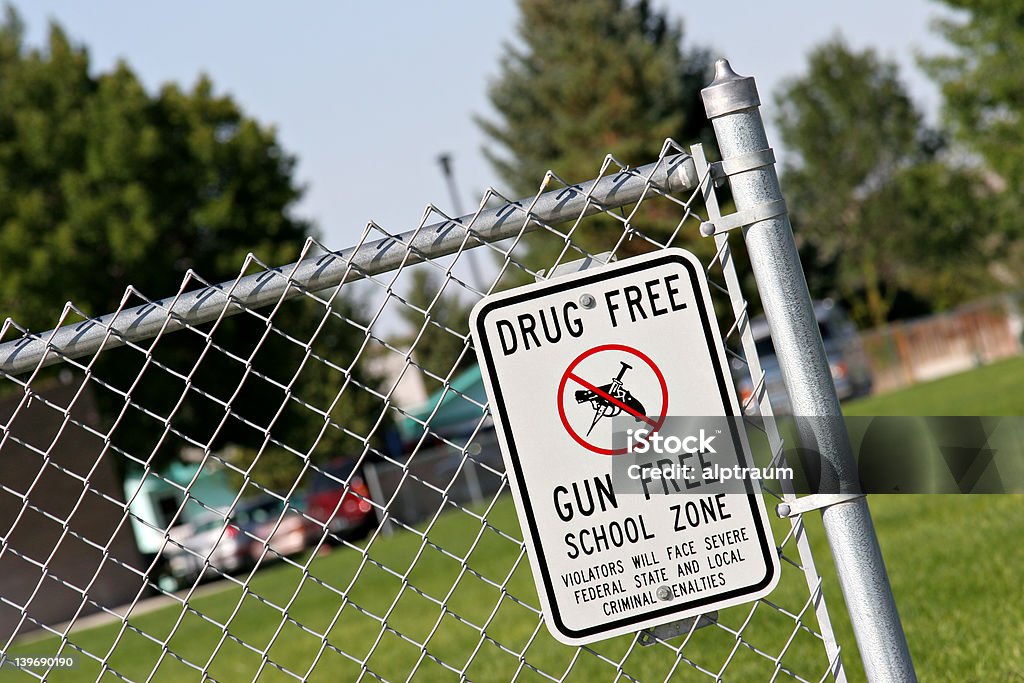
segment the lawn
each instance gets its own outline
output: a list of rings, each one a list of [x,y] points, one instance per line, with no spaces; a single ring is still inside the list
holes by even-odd
[[[373,541],[365,564],[361,553],[348,549],[313,559],[307,579],[299,569],[281,564],[257,573],[249,585],[250,596],[234,589],[190,601],[192,609],[223,625],[233,638],[221,642],[222,628],[180,608],[169,608],[130,619],[132,626],[158,640],[168,640],[168,650],[208,671],[212,678],[223,681],[251,680],[262,664],[262,656],[233,639],[268,653],[269,660],[297,674],[307,673],[323,642],[282,617],[285,604],[289,618],[318,633],[327,633],[331,645],[366,663],[367,670],[386,680],[406,680],[415,668],[417,680],[458,680],[458,676],[426,657],[416,643],[426,642],[429,655],[461,670],[472,656],[466,675],[472,680],[518,680],[544,680],[532,667],[560,678],[571,665],[570,680],[614,679],[616,669],[597,655],[620,661],[630,650],[632,637],[622,637],[599,643],[591,654],[560,645],[543,629],[536,611],[516,602],[538,605],[526,560],[519,546],[498,532],[519,534],[511,499],[504,497],[487,514],[489,527],[465,512],[443,514],[426,535],[430,545],[408,531]],[[781,652],[795,629],[795,621],[763,603],[752,612],[749,606],[723,611],[720,622],[743,635],[751,645],[773,653]],[[108,664],[122,676],[132,679],[147,679],[160,659],[161,645],[128,630],[114,648]],[[717,672],[730,657],[736,638],[716,627],[698,631],[684,653],[705,669]],[[822,646],[806,631],[798,631],[783,658],[783,665],[807,676],[820,677],[826,667]],[[677,658],[662,646],[632,649],[623,669],[638,680],[665,679]],[[328,648],[313,668],[311,681],[347,681],[359,677],[361,665]],[[775,664],[743,647],[729,662],[727,679],[757,680],[770,678]],[[805,606],[807,589],[798,570],[786,564],[780,588],[772,596],[772,602],[796,614]],[[73,634],[70,641],[90,653],[108,653],[120,629],[114,624]],[[158,666],[154,680],[198,679],[196,670],[167,655]],[[100,666],[87,661],[78,671],[56,673],[51,680],[95,680]],[[53,654],[57,642],[53,638],[16,649],[16,654]],[[291,678],[268,663],[259,680],[287,680]],[[485,624],[487,637],[522,655],[524,662],[481,637],[478,627]],[[783,524],[777,520],[776,538],[784,537]],[[391,630],[382,630],[380,619],[385,614]],[[316,578],[341,590],[331,590],[315,582]],[[356,578],[345,599],[340,594]],[[465,562],[438,551],[435,544]],[[813,612],[806,622],[814,627]]]
[[[1024,357],[1017,357],[963,373],[930,382],[920,384],[901,390],[852,402],[844,406],[844,413],[851,415],[1024,415]]]
[[[781,666],[816,681],[825,672],[823,648],[806,630],[794,630],[794,620],[770,604],[797,614],[804,606],[807,592],[800,572],[784,562],[781,585],[765,603],[722,611],[719,626],[698,630],[683,651],[683,661],[663,646],[631,649],[631,637],[622,637],[598,643],[591,652],[559,645],[540,624],[532,581],[522,548],[502,534],[520,535],[510,499],[502,497],[487,514],[486,526],[476,516],[455,510],[441,516],[424,534],[403,532],[377,538],[365,554],[347,548],[314,558],[307,573],[282,563],[254,575],[245,594],[238,587],[192,600],[192,612],[172,607],[131,618],[132,627],[167,645],[166,649],[222,681],[251,680],[262,669],[259,680],[292,680],[274,665],[319,681],[350,681],[365,673],[389,680],[459,680],[433,659],[462,670],[473,680],[544,680],[533,669],[571,681],[614,680],[618,670],[602,658],[623,662],[622,672],[640,680],[663,680],[673,669],[678,680],[709,680],[692,666],[717,674],[728,660],[723,680],[769,680],[775,665],[751,648],[775,655],[785,650]],[[922,681],[1009,681],[1024,678],[1024,590],[1021,582],[1024,565],[1024,501],[1016,496],[873,496],[870,504],[918,674]],[[1017,359],[848,406],[850,414],[1024,414],[1024,359]],[[101,657],[115,645],[107,663],[120,675],[132,679],[199,680],[198,672],[164,651],[161,645],[129,629],[117,640],[119,624],[73,633],[71,643]],[[807,515],[807,527],[851,680],[864,680],[819,518]],[[76,671],[55,673],[50,680],[95,680],[101,668],[88,660]],[[54,654],[59,641],[51,639],[17,647],[12,654]],[[781,543],[788,524],[774,519],[775,539]],[[325,640],[303,629],[326,634],[329,647],[317,658]],[[815,628],[812,611],[803,620]],[[785,554],[796,557],[790,542]],[[744,646],[736,647],[740,629]]]

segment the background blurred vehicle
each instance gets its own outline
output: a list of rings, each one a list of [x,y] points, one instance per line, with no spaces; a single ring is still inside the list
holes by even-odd
[[[855,326],[841,307],[828,299],[813,302],[814,311],[838,397],[845,400],[871,394],[872,379],[867,357]],[[791,414],[791,403],[784,384],[765,316],[757,316],[750,321],[751,329],[765,376],[765,384],[774,412],[780,414]],[[732,371],[738,387],[741,405],[751,396],[754,387],[746,367],[742,362],[734,359],[731,363]],[[748,408],[748,414],[755,411]]]
[[[263,562],[298,553],[306,549],[315,535],[300,512],[302,501],[290,501],[286,511],[284,500],[269,495],[240,502],[225,520],[225,513],[208,512],[201,515],[191,522],[173,527],[169,532],[170,539],[163,551],[164,564],[158,583],[164,591],[175,591],[195,581],[202,572],[205,579],[235,573],[251,567],[264,553],[265,546],[270,545]]]
[[[306,504],[306,514],[320,524],[312,524],[312,533],[318,537],[322,535],[324,525],[330,533],[327,538],[328,543],[338,543],[341,539],[352,540],[362,538],[374,528],[376,520],[370,500],[370,493],[362,474],[355,468],[356,460],[348,458],[339,458],[315,471],[307,493]]]
[[[236,572],[249,566],[251,562],[250,540],[233,521],[226,520],[222,514],[207,512],[188,523],[171,528],[168,533],[172,541],[167,543],[164,549],[165,569],[158,582],[165,591],[173,591],[193,582],[204,570],[208,577]]]
[[[255,561],[265,554],[264,562],[296,554],[306,549],[312,537],[308,526],[300,511],[303,502],[294,499],[287,502],[274,496],[268,495],[253,500],[240,503],[232,515],[232,523],[237,525],[247,537],[250,558]]]

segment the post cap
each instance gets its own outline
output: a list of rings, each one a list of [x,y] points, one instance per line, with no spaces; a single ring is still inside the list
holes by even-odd
[[[760,106],[760,101],[754,79],[750,77],[744,77],[735,73],[727,59],[717,59],[715,66],[715,77],[711,84],[704,88],[701,92],[708,118],[713,119],[734,112]]]

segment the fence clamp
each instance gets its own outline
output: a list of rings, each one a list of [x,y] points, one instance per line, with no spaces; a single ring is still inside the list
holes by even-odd
[[[536,282],[541,282],[559,277],[576,273],[584,270],[609,264],[616,260],[613,251],[609,251],[594,255],[588,255],[581,259],[566,263],[561,264],[555,267],[548,273],[543,270],[539,270],[535,278]]]
[[[708,613],[657,626],[651,629],[641,630],[638,635],[638,644],[644,647],[648,647],[658,642],[686,635],[697,629],[718,624],[718,611],[713,611]]]
[[[700,231],[703,236],[708,237],[782,215],[787,214],[787,206],[783,199],[768,203],[703,222],[700,227]],[[772,167],[775,162],[774,150],[769,148],[708,164],[708,174],[715,185],[720,184],[730,177],[764,167]],[[705,191],[710,191],[709,186]]]
[[[865,493],[847,493],[843,494],[814,494],[797,498],[776,505],[776,513],[781,518],[794,517],[811,511],[825,508],[837,504],[854,500],[865,497]]]

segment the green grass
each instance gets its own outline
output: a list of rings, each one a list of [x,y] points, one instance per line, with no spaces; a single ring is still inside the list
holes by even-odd
[[[1017,357],[967,372],[910,387],[902,390],[851,402],[843,406],[846,415],[1024,415],[1024,357]]]
[[[1021,637],[1024,632],[1024,500],[1020,495],[943,495],[911,496],[874,496],[868,500],[919,679],[923,681],[1024,681],[1024,652]],[[1024,358],[1014,358],[974,370],[883,395],[855,401],[843,406],[846,415],[1024,415]],[[829,611],[837,618],[840,641],[851,651],[854,646],[845,612],[835,608]],[[842,605],[834,580],[828,580],[826,593],[831,605]],[[821,538],[820,519],[808,519],[812,538]],[[835,577],[830,563],[827,579]]]
[[[282,564],[259,572],[250,583],[250,591],[278,607],[267,605],[234,589],[190,601],[193,609],[224,625],[232,636],[260,650],[268,649],[269,659],[295,673],[307,673],[322,641],[288,622],[275,640],[274,635],[283,620],[280,608],[298,591],[287,615],[315,632],[328,632],[331,644],[361,660],[368,657],[367,668],[387,680],[405,680],[421,660],[421,648],[382,628],[377,617],[387,614],[388,626],[410,639],[423,644],[430,655],[460,670],[479,646],[466,674],[472,681],[511,680],[521,665],[519,658],[496,647],[463,621],[486,626],[487,636],[518,652],[524,652],[525,666],[517,680],[543,680],[530,666],[558,677],[572,664],[571,681],[614,678],[615,669],[594,654],[584,652],[573,665],[575,650],[556,643],[542,626],[537,613],[508,596],[531,605],[538,605],[525,554],[496,530],[519,534],[512,501],[504,497],[489,511],[487,528],[468,513],[454,511],[442,516],[426,535],[430,542],[464,559],[467,567],[408,532],[380,538],[372,544],[366,565],[357,551],[341,550],[312,561],[310,575],[343,590],[358,573],[346,603],[340,595],[306,578],[296,569]],[[196,665],[209,667],[210,676],[221,681],[250,680],[263,662],[261,656],[230,640],[219,646],[221,627],[174,607],[131,618],[130,625],[160,641],[169,638],[168,649]],[[129,630],[115,645],[108,664],[124,677],[146,679],[159,657],[162,647]],[[759,605],[744,632],[752,645],[771,651],[780,652],[794,630],[794,621],[765,605]],[[706,669],[719,671],[735,645],[735,638],[719,629],[704,629],[696,634],[686,654]],[[797,633],[782,664],[806,675],[820,676],[826,667],[820,644],[806,631]],[[637,647],[626,660],[625,670],[640,680],[664,679],[676,660],[665,649]],[[358,677],[361,666],[328,649],[314,669],[311,681],[346,681]],[[775,666],[765,658],[742,648],[727,668],[731,679],[756,680],[770,678]],[[799,613],[806,601],[806,587],[798,570],[786,565],[781,587],[771,596],[774,603]],[[70,642],[91,653],[106,654],[117,639],[118,624],[73,633]],[[158,667],[156,680],[194,679],[196,672],[169,656]],[[595,651],[618,662],[629,651],[632,637],[619,637],[594,646]],[[418,680],[458,680],[457,676],[427,657],[415,672]],[[56,673],[51,680],[95,680],[100,667],[86,661],[78,671]],[[751,612],[749,606],[724,611],[719,619],[733,630],[740,629]],[[15,654],[40,655],[56,651],[55,638],[16,648]],[[288,676],[268,665],[259,680],[287,680]],[[783,524],[778,522],[775,536],[783,538]],[[506,594],[487,581],[506,586]],[[413,567],[406,584],[400,578]]]
[[[330,644],[360,660],[378,677],[403,681],[414,671],[416,680],[458,680],[430,656],[460,670],[466,666],[469,679],[482,680],[542,680],[532,666],[558,678],[571,666],[567,681],[613,680],[617,671],[597,655],[624,661],[624,671],[641,680],[662,680],[677,664],[674,655],[660,647],[630,649],[630,637],[611,639],[579,653],[552,640],[528,605],[537,604],[525,554],[498,532],[520,535],[511,501],[505,497],[488,513],[488,526],[458,510],[441,516],[424,539],[409,531],[376,539],[366,556],[346,549],[313,559],[308,576],[282,563],[255,574],[247,596],[237,588],[191,600],[191,607],[218,625],[179,608],[168,608],[131,618],[130,625],[157,640],[168,640],[168,650],[205,669],[218,681],[250,680],[263,665],[260,681],[291,680],[234,638],[268,654],[269,661],[304,675],[324,642],[282,617],[283,605],[290,619],[327,636]],[[1017,496],[932,496],[875,496],[869,501],[920,680],[927,681],[1012,681],[1024,677],[1024,593],[1021,577],[1024,561],[1024,500]],[[1024,359],[1019,359],[850,405],[851,414],[1022,414],[1024,403]],[[776,655],[793,636],[781,664],[807,678],[818,679],[825,670],[823,647],[804,630],[793,635],[794,620],[762,602],[752,612],[749,606],[722,611],[720,623],[743,634],[746,644]],[[197,680],[197,672],[168,655],[161,658],[161,646],[134,632],[111,625],[72,634],[70,642],[101,657],[114,647],[108,662],[119,674],[134,679],[146,679],[160,660],[154,680]],[[805,521],[851,681],[864,680],[819,517],[809,514]],[[734,636],[717,627],[697,631],[683,653],[691,662],[717,673],[736,645]],[[769,660],[740,646],[724,673],[724,681],[768,680],[775,669]],[[784,562],[782,580],[769,601],[795,614],[804,609],[807,591],[801,572]],[[361,665],[326,649],[309,677],[315,681],[349,681],[361,675]],[[78,671],[55,673],[50,680],[95,680],[101,669],[86,661]],[[59,641],[50,639],[16,647],[13,654],[54,654]],[[683,660],[675,669],[678,680],[707,680]],[[486,626],[487,635],[524,656],[504,652],[466,623]],[[772,520],[777,542],[784,538],[788,523]],[[425,651],[380,625],[385,614],[390,628],[426,647]],[[222,643],[220,624],[226,624],[231,638]],[[790,541],[785,554],[797,556]],[[804,620],[815,628],[812,611]],[[437,545],[465,562],[436,550]]]

